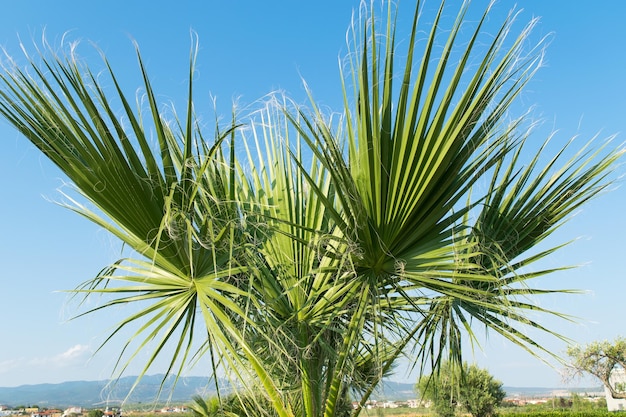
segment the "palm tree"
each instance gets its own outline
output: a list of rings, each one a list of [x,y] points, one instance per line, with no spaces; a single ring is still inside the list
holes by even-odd
[[[180,374],[186,365],[208,355],[216,381],[227,375],[238,388],[234,393],[250,414],[311,417],[340,415],[350,393],[363,405],[385,374],[406,354],[418,367],[437,367],[442,359],[462,364],[462,334],[476,338],[471,325],[478,323],[533,353],[542,352],[542,346],[523,332],[527,325],[560,336],[527,317],[527,311],[561,314],[540,308],[530,297],[550,291],[532,287],[532,279],[552,272],[531,267],[557,248],[536,249],[579,206],[605,189],[620,152],[592,142],[567,159],[568,144],[545,162],[546,146],[532,150],[525,166],[529,143],[521,118],[507,121],[509,107],[537,68],[542,54],[540,47],[527,53],[523,47],[534,21],[512,40],[513,15],[504,21],[495,36],[481,37],[487,9],[467,40],[459,40],[469,5],[462,6],[451,29],[441,30],[442,3],[421,51],[416,37],[423,30],[416,7],[407,49],[398,54],[395,30],[396,11],[389,2],[381,33],[372,7],[352,30],[354,42],[344,79],[344,110],[342,118],[326,117],[311,96],[310,111],[276,98],[246,120],[235,117],[226,128],[218,127],[209,143],[195,115],[192,96],[195,52],[191,54],[187,105],[184,116],[165,120],[138,52],[145,98],[135,110],[105,59],[112,90],[70,51],[65,56],[45,53],[29,60],[29,71],[9,66],[0,76],[0,113],[69,177],[88,206],[67,195],[68,207],[111,232],[133,251],[76,289],[77,294],[106,294],[109,301],[87,313],[121,304],[137,304],[137,311],[119,324],[105,343],[126,327],[135,326],[136,331],[120,350],[119,373],[143,350],[151,351],[141,377],[160,355],[170,354],[169,373]],[[156,151],[148,138],[153,134],[159,140]]]

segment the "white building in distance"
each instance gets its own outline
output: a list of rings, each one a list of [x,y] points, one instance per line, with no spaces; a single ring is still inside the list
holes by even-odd
[[[618,391],[626,391],[626,371],[623,369],[615,369],[611,374],[609,381],[612,386]],[[611,394],[608,388],[605,386],[605,394],[607,405],[608,411],[621,411],[626,410],[626,399],[614,399]]]

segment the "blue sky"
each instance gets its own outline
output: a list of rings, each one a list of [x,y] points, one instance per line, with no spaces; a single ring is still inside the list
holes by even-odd
[[[345,34],[358,0],[278,1],[197,1],[120,1],[96,2],[25,0],[4,5],[0,18],[0,42],[12,56],[20,57],[18,35],[27,46],[43,37],[56,44],[67,31],[69,39],[95,43],[105,52],[131,92],[139,86],[132,40],[138,43],[162,102],[183,103],[192,29],[199,36],[200,46],[197,75],[196,105],[212,115],[212,96],[217,97],[218,112],[227,118],[234,99],[244,106],[279,88],[303,104],[306,99],[301,79],[305,79],[321,104],[340,110],[341,98],[338,59],[346,52]],[[64,185],[63,175],[4,122],[0,120],[0,171],[5,191],[0,211],[3,220],[0,238],[1,285],[0,312],[0,386],[108,378],[119,344],[109,346],[92,358],[93,351],[127,310],[67,321],[77,311],[75,303],[63,292],[90,278],[120,255],[120,245],[93,225],[51,202],[61,198],[56,189]],[[555,130],[554,142],[560,144],[579,134],[581,144],[598,133],[600,139],[618,133],[617,142],[623,142],[626,125],[626,28],[623,24],[626,2],[608,0],[591,7],[589,2],[527,0],[521,3],[521,22],[540,15],[541,20],[530,40],[550,36],[545,64],[519,99],[519,110],[531,108],[530,117],[543,122],[535,134],[537,145]],[[542,287],[588,289],[584,295],[551,296],[536,300],[542,305],[581,318],[576,324],[544,317],[543,323],[581,344],[626,334],[623,323],[626,287],[623,270],[625,219],[623,215],[626,191],[618,182],[615,190],[586,206],[556,235],[556,240],[578,239],[548,261],[553,266],[580,264],[580,268],[542,280]],[[558,371],[491,334],[474,359],[507,386],[564,386]],[[499,0],[489,23],[495,25],[518,2]],[[534,335],[555,353],[563,353],[567,344],[541,335]],[[400,0],[401,16],[411,18],[413,2]],[[395,379],[413,382],[414,378],[399,371]],[[481,10],[487,2],[474,0],[473,8]],[[427,10],[438,6],[438,1],[428,0]],[[89,59],[97,68],[101,63],[89,55]],[[458,2],[450,1],[451,15]],[[204,374],[199,368],[189,374]],[[594,385],[588,380],[577,384]]]

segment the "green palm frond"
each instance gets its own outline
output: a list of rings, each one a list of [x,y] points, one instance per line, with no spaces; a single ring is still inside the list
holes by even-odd
[[[460,362],[462,332],[473,338],[472,318],[533,352],[542,348],[515,326],[530,326],[554,334],[526,317],[523,311],[544,311],[531,303],[518,302],[518,297],[550,292],[525,286],[525,281],[559,269],[520,273],[560,247],[549,248],[541,252],[528,254],[568,218],[576,208],[603,190],[609,182],[607,177],[621,153],[603,147],[575,156],[560,167],[558,154],[542,171],[537,169],[539,158],[546,154],[540,149],[527,167],[522,167],[519,157],[526,142],[518,132],[523,119],[506,122],[509,107],[534,73],[542,57],[540,45],[528,55],[523,49],[534,20],[515,38],[509,39],[514,17],[512,13],[486,45],[480,35],[487,13],[474,26],[467,42],[458,47],[462,23],[466,36],[468,4],[463,5],[451,30],[444,32],[438,23],[444,11],[443,3],[432,25],[423,51],[418,54],[416,38],[420,24],[417,10],[406,52],[396,52],[393,6],[389,5],[385,33],[376,30],[377,20],[368,14],[359,36],[353,31],[358,49],[352,53],[347,80],[353,83],[353,95],[344,87],[346,120],[340,128],[327,122],[313,100],[311,116],[304,109],[292,114],[291,121],[329,174],[336,197],[328,209],[336,225],[333,233],[347,240],[357,250],[349,255],[362,282],[379,294],[394,293],[394,304],[383,304],[379,298],[369,302],[409,313],[415,323],[398,326],[401,340],[414,337],[421,359],[432,359],[435,366],[445,348]],[[395,86],[397,69],[403,74],[400,85]],[[478,192],[485,181],[492,185],[482,193]],[[436,45],[444,44],[441,54],[435,55]],[[311,182],[313,192],[325,194]],[[454,49],[462,52],[452,59]],[[408,57],[398,63],[398,56]]]
[[[132,325],[139,327],[124,346],[138,341],[138,346],[125,362],[118,362],[121,372],[141,350],[152,350],[140,378],[162,353],[168,343],[174,343],[169,372],[180,374],[191,353],[196,337],[202,345],[208,334],[208,343],[217,353],[216,358],[228,358],[230,368],[241,368],[241,358],[251,353],[236,323],[249,322],[243,305],[238,302],[249,292],[244,275],[250,273],[247,266],[252,246],[242,223],[240,206],[235,203],[234,159],[226,159],[223,143],[232,138],[236,123],[223,132],[218,130],[212,145],[208,145],[196,122],[192,102],[194,54],[191,59],[187,111],[184,122],[168,123],[163,117],[141,58],[137,52],[147,106],[147,118],[142,109],[134,109],[122,90],[112,68],[104,61],[114,90],[112,94],[102,85],[104,77],[94,75],[73,53],[62,56],[43,50],[40,57],[41,68],[35,58],[30,58],[30,73],[18,68],[7,68],[0,77],[3,87],[0,91],[0,112],[67,175],[80,195],[95,207],[90,208],[68,195],[66,204],[73,210],[112,233],[143,259],[122,259],[79,288],[79,293],[113,295],[112,300],[91,311],[122,304],[134,303],[145,306],[117,325],[106,343],[123,328]],[[281,409],[278,394],[267,377],[266,388],[277,402],[277,410]],[[198,312],[206,327],[206,331],[197,333]],[[152,133],[156,136],[158,147],[154,149],[150,139]],[[117,106],[123,109],[121,115],[113,111]],[[257,365],[257,373],[263,374],[263,368]]]

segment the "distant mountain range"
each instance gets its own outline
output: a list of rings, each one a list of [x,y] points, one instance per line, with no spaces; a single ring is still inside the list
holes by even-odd
[[[167,377],[162,387],[163,375],[144,376],[130,396],[125,399],[136,380],[136,376],[130,376],[121,378],[114,383],[105,380],[97,381],[75,381],[51,384],[24,385],[16,387],[0,387],[0,404],[12,406],[36,404],[40,407],[48,407],[63,408],[73,406],[92,408],[110,406],[118,406],[126,399],[127,403],[136,404],[140,403],[149,404],[170,402],[179,403],[189,402],[194,395],[209,396],[213,393],[213,383],[206,377],[180,377],[173,390],[175,377]]]
[[[0,387],[0,404],[11,406],[36,404],[40,407],[61,408],[76,406],[87,408],[103,408],[107,406],[119,406],[126,397],[136,380],[134,375],[118,379],[117,384],[110,384],[106,381],[76,381],[50,384],[25,385],[17,387]],[[213,382],[208,377],[181,377],[173,390],[174,377],[167,377],[159,396],[163,375],[144,376],[127,401],[128,404],[140,404],[150,405],[169,401],[173,403],[189,403],[194,395],[208,397],[215,394]],[[570,392],[589,393],[587,394],[602,392],[602,388],[544,388],[530,387],[526,388],[504,387],[508,396],[535,397],[548,397],[563,396]],[[385,381],[382,387],[372,398],[379,400],[391,400],[400,401],[415,398],[414,384]]]

